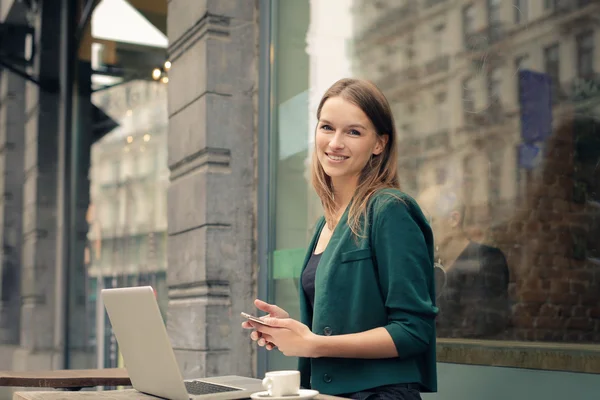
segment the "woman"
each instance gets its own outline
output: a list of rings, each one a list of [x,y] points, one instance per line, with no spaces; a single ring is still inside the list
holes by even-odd
[[[242,327],[255,330],[250,336],[271,351],[276,346],[285,356],[298,356],[303,387],[310,387],[322,393],[358,399],[420,399],[420,393],[437,391],[435,356],[435,318],[436,314],[433,269],[433,239],[431,230],[416,201],[400,191],[397,170],[397,143],[393,118],[386,97],[372,84],[363,80],[341,79],[324,94],[317,111],[318,124],[316,130],[312,174],[313,185],[322,202],[325,215],[319,221],[307,253],[301,277],[300,303],[301,321],[290,319],[288,313],[276,306],[256,300],[256,307],[270,314],[263,318],[271,327],[245,321]]]

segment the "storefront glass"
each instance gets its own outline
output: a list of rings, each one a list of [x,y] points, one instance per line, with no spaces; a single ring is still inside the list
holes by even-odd
[[[99,367],[112,367],[123,366],[116,350],[116,344],[103,303],[99,301],[101,290],[107,288],[150,285],[155,289],[162,315],[165,320],[168,297],[166,282],[166,240],[167,220],[166,197],[168,183],[166,85],[160,82],[138,80],[93,94],[93,101],[102,111],[111,116],[120,125],[92,146],[92,155],[90,189],[91,197],[88,215],[89,231],[85,259],[88,278],[88,304],[87,311],[91,346],[97,349]]]
[[[600,341],[600,148],[600,80],[596,71],[600,69],[600,31],[594,22],[600,15],[600,3],[579,0],[506,2],[500,1],[297,0],[273,2],[273,101],[272,147],[278,156],[273,164],[274,217],[269,286],[270,300],[298,316],[299,277],[307,244],[322,210],[308,179],[318,101],[326,89],[340,77],[368,78],[383,90],[393,109],[400,148],[400,173],[402,189],[418,201],[431,222],[435,234],[439,316],[436,323],[443,361],[489,365],[495,360],[478,361],[453,347],[457,342],[463,350],[478,340],[501,347],[516,342],[550,351],[578,344],[593,346]],[[530,365],[509,352],[501,354],[503,366],[557,369],[542,358]],[[297,361],[274,352],[269,353],[268,369],[293,368]],[[562,370],[590,371],[584,367],[563,364]]]
[[[73,238],[74,245],[84,247],[71,272],[69,347],[70,368],[100,368],[123,367],[124,363],[101,297],[101,289],[134,286],[150,286],[154,289],[162,315],[166,321],[168,297],[166,281],[167,253],[167,190],[169,179],[167,160],[167,132],[168,128],[167,91],[170,66],[166,53],[166,6],[146,4],[135,8],[125,0],[101,1],[93,12],[87,46],[90,70],[78,70],[79,79],[92,87],[86,99],[91,105],[93,117],[91,125],[79,126],[76,134],[83,138],[92,137],[89,165],[89,187],[82,185],[77,192],[78,203],[88,205],[83,226],[87,226],[87,236]],[[131,28],[123,30],[114,27],[114,15],[119,15],[119,22]],[[76,118],[82,119],[83,109],[76,110]],[[84,333],[86,341],[80,340]]]

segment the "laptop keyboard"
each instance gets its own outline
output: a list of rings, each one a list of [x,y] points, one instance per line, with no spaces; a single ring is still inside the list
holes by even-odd
[[[213,384],[202,381],[195,380],[193,381],[184,381],[187,390],[189,394],[194,395],[201,395],[217,393],[238,391],[242,389],[220,385]]]

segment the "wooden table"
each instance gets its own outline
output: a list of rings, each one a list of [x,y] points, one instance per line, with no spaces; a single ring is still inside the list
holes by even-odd
[[[109,368],[107,369],[90,369],[68,370],[30,371],[0,371],[0,386],[25,387],[52,388],[57,388],[72,390],[78,390],[85,387],[106,386],[131,386],[130,379],[126,369],[122,368]]]
[[[135,399],[144,400],[156,400],[156,397],[143,394],[133,389],[126,390],[96,391],[68,392],[16,392],[13,397],[13,400],[78,400],[82,399],[97,400],[131,400]],[[337,400],[342,398],[333,396],[323,395],[319,395],[312,399],[317,400]]]

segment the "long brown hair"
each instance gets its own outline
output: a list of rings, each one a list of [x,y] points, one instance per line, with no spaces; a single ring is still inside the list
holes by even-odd
[[[317,110],[317,120],[319,120],[323,106],[328,99],[338,96],[360,108],[367,116],[373,125],[378,136],[388,135],[388,139],[384,150],[378,155],[373,155],[360,174],[357,188],[349,206],[348,215],[348,224],[355,236],[361,236],[360,231],[361,221],[365,222],[365,229],[367,224],[368,203],[373,194],[381,189],[390,188],[400,188],[398,173],[398,152],[395,126],[393,116],[388,101],[381,91],[372,83],[366,80],[345,78],[338,81],[331,86],[323,96]],[[320,198],[324,210],[326,222],[331,229],[335,228],[337,208],[334,199],[333,185],[331,179],[325,172],[317,157],[316,143],[313,155],[312,184],[317,194]]]

